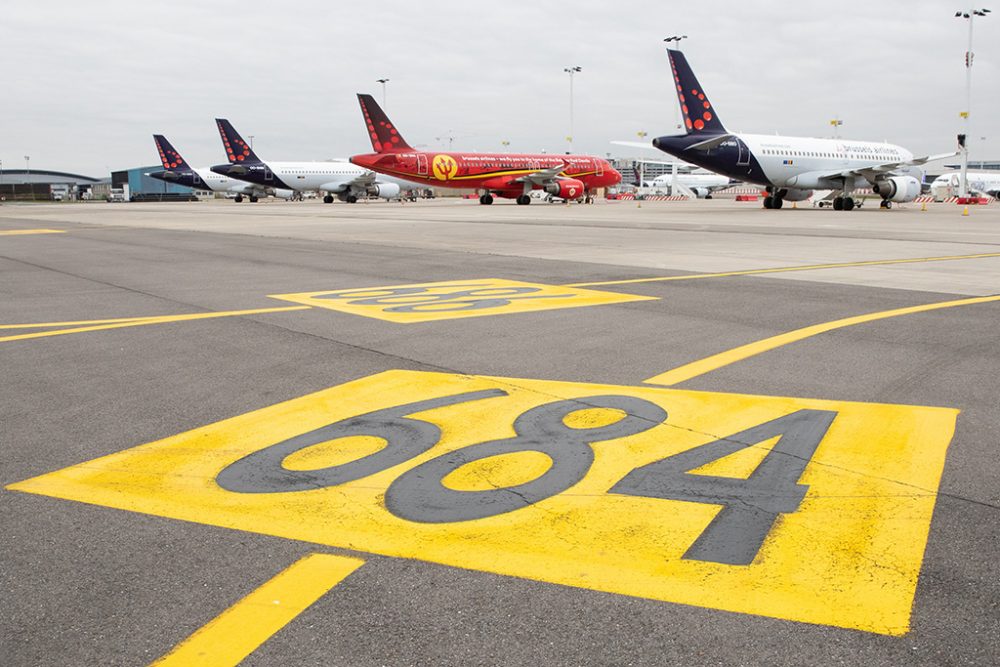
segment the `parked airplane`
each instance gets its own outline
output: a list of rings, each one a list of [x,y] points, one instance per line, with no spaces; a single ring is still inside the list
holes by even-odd
[[[1000,198],[1000,171],[967,171],[967,182],[969,193]],[[959,192],[960,176],[959,172],[949,172],[938,177],[931,183],[930,190],[936,201],[940,201],[951,196],[957,196]]]
[[[763,202],[765,208],[781,208],[783,200],[800,201],[808,198],[814,189],[836,190],[841,193],[832,201],[835,210],[852,210],[856,204],[850,195],[856,187],[870,187],[882,197],[881,207],[890,208],[893,202],[913,201],[920,193],[924,173],[917,166],[931,160],[952,156],[957,152],[914,158],[911,152],[897,145],[841,139],[825,139],[731,133],[726,130],[682,53],[676,50],[667,49],[679,102],[687,133],[654,138],[653,145],[666,153],[732,178],[763,185],[768,193]]]
[[[475,189],[481,193],[480,204],[493,204],[494,195],[516,199],[518,204],[531,204],[530,191],[538,189],[567,200],[590,200],[596,189],[618,184],[622,176],[605,160],[589,156],[573,155],[490,153],[439,153],[418,151],[409,146],[371,95],[358,94],[359,102],[375,153],[352,156],[350,162],[384,174],[393,175],[432,186]]]
[[[289,200],[295,194],[289,189],[276,189],[269,191],[256,185],[217,174],[208,167],[192,168],[163,135],[152,135],[164,170],[148,173],[152,178],[197,189],[236,194],[235,201],[240,203],[246,195],[252,203],[269,194]]]
[[[680,172],[675,169],[674,173],[660,175],[648,183],[652,188],[663,188],[670,189],[671,194],[684,194],[683,190],[687,190],[697,198],[711,199],[714,192],[729,187],[734,183],[733,179],[703,169],[687,172]]]
[[[315,162],[263,162],[226,119],[215,119],[229,162],[211,167],[212,172],[228,176],[266,188],[299,191],[319,191],[325,193],[324,203],[333,203],[334,196],[349,203],[356,203],[359,197],[369,195],[389,199],[398,198],[403,181],[378,177],[371,171],[342,160]]]

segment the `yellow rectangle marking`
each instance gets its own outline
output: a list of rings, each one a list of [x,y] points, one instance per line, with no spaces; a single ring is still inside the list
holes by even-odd
[[[167,655],[152,664],[156,667],[186,667],[199,666],[224,667],[237,665],[268,638],[278,631],[364,563],[361,559],[328,554],[311,554],[293,564],[218,616],[176,647]]]
[[[270,295],[274,298],[399,323],[410,323],[598,305],[657,299],[652,297],[491,278],[457,281],[451,281],[302,293]]]
[[[65,230],[50,229],[46,229],[28,229],[6,230],[0,230],[0,236],[30,235],[39,234],[56,234],[65,233]]]
[[[860,403],[404,371],[388,371],[19,483],[10,489],[206,524],[620,594],[894,635],[905,634],[956,409]],[[745,523],[731,524],[706,561],[698,546],[729,506],[729,501],[714,500],[727,475],[738,481],[766,465],[802,465],[774,490],[737,482],[735,487],[758,495],[735,506],[742,511],[771,507],[777,514],[758,526],[758,542],[739,534]],[[802,415],[832,419],[824,429],[804,424],[814,450],[789,456],[762,427]],[[733,459],[706,460],[682,473],[646,472],[651,464],[675,466],[697,448],[716,450],[740,442]],[[472,459],[443,475],[439,467],[463,455]],[[709,481],[709,495],[688,492],[692,481]],[[625,412],[610,408],[616,401],[631,407]],[[545,492],[533,497],[535,477]],[[624,432],[616,423],[625,417],[630,425]],[[569,486],[552,485],[569,474]]]

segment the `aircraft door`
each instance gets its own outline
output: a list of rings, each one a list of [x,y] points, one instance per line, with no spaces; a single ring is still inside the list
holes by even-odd
[[[269,167],[265,164],[263,168],[264,170],[264,178],[267,183],[273,180],[273,175]]]
[[[603,161],[599,158],[594,158],[596,176],[601,177],[604,173],[603,165],[604,165]]]
[[[428,165],[427,156],[423,154],[417,154],[417,171],[418,175],[426,176],[428,173]]]
[[[750,154],[750,150],[740,138],[734,138],[737,144],[738,150],[737,166],[749,166]]]

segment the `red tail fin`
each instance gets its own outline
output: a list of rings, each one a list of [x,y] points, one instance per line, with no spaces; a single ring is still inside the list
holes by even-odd
[[[414,151],[403,138],[371,95],[363,94],[358,94],[359,101],[373,148],[378,153],[401,152],[410,152]]]

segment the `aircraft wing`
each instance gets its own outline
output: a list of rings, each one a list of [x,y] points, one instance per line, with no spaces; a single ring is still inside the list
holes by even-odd
[[[374,185],[376,178],[375,172],[368,171],[348,181],[335,181],[322,184],[318,189],[325,192],[333,192],[340,193],[354,191],[367,191]]]
[[[564,162],[549,168],[536,171],[513,179],[513,182],[528,182],[540,186],[557,179],[567,166]]]
[[[873,183],[878,177],[892,172],[903,167],[921,165],[929,161],[951,157],[958,154],[958,150],[947,153],[917,157],[911,160],[886,163],[879,163],[864,167],[834,172],[824,173],[819,177],[828,179],[843,178],[854,176],[861,176]]]

